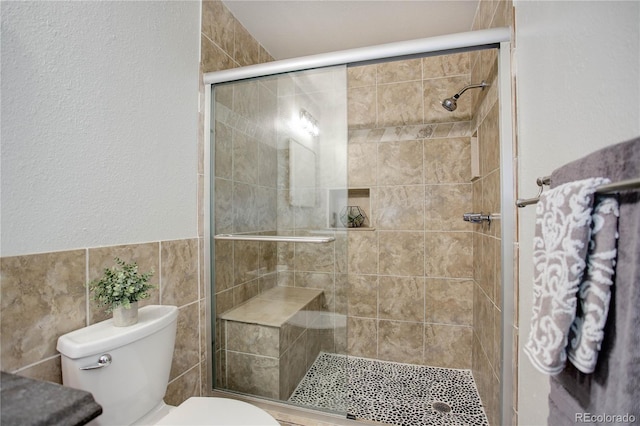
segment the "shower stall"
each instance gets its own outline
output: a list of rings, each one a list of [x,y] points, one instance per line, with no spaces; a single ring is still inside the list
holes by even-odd
[[[209,241],[204,249],[210,260],[210,382],[215,390],[257,397],[353,418],[400,424],[438,424],[450,418],[469,424],[498,424],[510,414],[512,293],[510,273],[513,261],[511,140],[507,29],[499,29],[297,59],[207,74],[209,113],[207,119]],[[465,222],[462,216],[472,211],[491,220],[477,223]]]

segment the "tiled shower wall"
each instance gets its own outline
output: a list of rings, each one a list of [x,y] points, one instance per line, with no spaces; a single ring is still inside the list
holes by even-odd
[[[463,53],[348,68],[349,187],[369,189],[370,226],[376,230],[348,231],[348,342],[350,354],[370,358],[454,368],[471,368],[473,333],[473,226],[462,220],[462,214],[472,209],[472,190],[470,170],[470,133],[472,96],[462,97],[455,113],[448,112],[440,106],[441,100],[454,94],[471,82],[470,53]]]
[[[513,323],[514,348],[513,353],[513,424],[517,424],[517,357],[517,308],[518,304],[517,281],[516,277],[505,277],[508,282],[501,282],[501,247],[500,222],[496,221],[489,226],[485,223],[474,228],[473,242],[474,246],[474,317],[473,372],[490,424],[500,424],[500,383],[502,363],[502,285],[514,285],[514,319],[504,318],[509,323]],[[474,93],[474,108],[476,112],[472,127],[477,134],[480,150],[480,179],[473,182],[473,210],[489,213],[500,212],[500,154],[498,118],[500,102],[510,102],[514,105],[513,99],[497,99],[497,49],[471,53],[472,75],[473,81],[485,80],[491,84],[490,90]],[[511,0],[491,1],[480,0],[472,30],[502,27],[513,27],[513,5]],[[504,244],[514,244],[510,240]]]

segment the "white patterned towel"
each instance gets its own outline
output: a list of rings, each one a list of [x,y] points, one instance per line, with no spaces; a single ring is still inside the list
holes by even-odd
[[[567,358],[566,349],[569,331],[576,314],[577,299],[576,295],[585,270],[592,215],[594,195],[596,187],[609,181],[603,178],[591,178],[561,185],[542,194],[536,208],[536,234],[534,240],[534,255],[533,311],[531,329],[524,351],[537,369],[546,374],[556,374],[563,370]]]
[[[591,236],[588,249],[586,270],[582,281],[579,286],[578,296],[579,300],[576,316],[570,330],[569,337],[568,357],[578,370],[588,374],[594,372],[602,342],[608,313],[616,261],[618,232],[617,231],[619,213],[618,202],[615,196],[597,197],[592,216]]]

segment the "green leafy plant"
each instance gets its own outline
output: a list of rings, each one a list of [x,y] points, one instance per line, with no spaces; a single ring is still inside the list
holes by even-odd
[[[105,268],[102,277],[89,283],[89,289],[92,293],[92,300],[97,301],[99,306],[107,307],[106,311],[110,312],[119,307],[130,308],[130,304],[149,297],[149,290],[155,287],[147,283],[153,274],[153,270],[142,274],[138,270],[138,266],[135,262],[131,263],[127,263],[116,257],[115,260],[116,265],[112,268]]]

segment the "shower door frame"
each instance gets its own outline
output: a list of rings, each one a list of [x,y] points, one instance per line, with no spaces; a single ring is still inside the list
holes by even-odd
[[[271,62],[207,73],[203,75],[205,103],[204,120],[204,166],[203,199],[204,231],[204,268],[207,328],[207,383],[213,392],[225,393],[213,387],[213,339],[212,284],[213,260],[211,256],[213,240],[212,225],[213,219],[211,206],[212,196],[211,180],[213,160],[211,146],[212,87],[216,84],[337,65],[350,65],[380,62],[426,56],[430,54],[437,55],[498,47],[498,84],[500,151],[501,253],[502,311],[502,352],[500,405],[501,424],[511,424],[513,413],[513,378],[514,282],[517,278],[514,273],[515,245],[517,244],[515,231],[516,219],[515,199],[514,134],[512,106],[511,51],[511,28],[494,28],[489,29],[353,49]],[[263,406],[275,405],[281,408],[283,404],[248,396],[246,399]],[[312,410],[288,406],[291,410],[308,413]],[[238,398],[237,394],[230,397]]]

